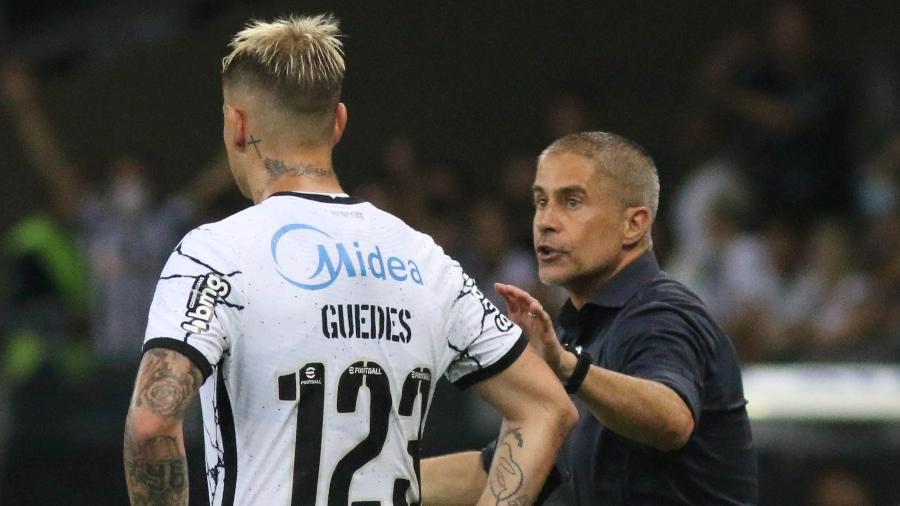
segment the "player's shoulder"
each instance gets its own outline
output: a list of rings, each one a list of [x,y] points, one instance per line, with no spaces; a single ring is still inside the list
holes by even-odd
[[[250,235],[254,229],[255,206],[237,212],[220,220],[201,224],[192,229],[184,236],[179,244],[178,248],[183,250],[200,251],[216,251],[218,255],[233,256],[236,252],[236,248],[240,243],[240,238]]]
[[[443,247],[437,243],[431,235],[414,227],[401,218],[370,204],[373,220],[380,222],[383,228],[392,230],[391,235],[397,238],[395,244],[403,244],[407,251],[413,252],[420,261],[424,274],[443,290],[451,290],[456,289],[458,284],[465,284],[465,275],[459,263],[447,254]]]
[[[417,241],[420,247],[431,247],[439,249],[442,254],[444,250],[438,245],[430,235],[415,228],[411,225],[401,218],[391,213],[372,205],[373,215],[377,220],[382,221],[386,226],[402,232],[410,239]]]
[[[202,224],[193,229],[187,236],[218,238],[225,240],[233,244],[238,244],[240,239],[252,236],[261,230],[260,225],[265,222],[270,220],[265,209],[259,205],[254,205],[241,210],[219,220]]]

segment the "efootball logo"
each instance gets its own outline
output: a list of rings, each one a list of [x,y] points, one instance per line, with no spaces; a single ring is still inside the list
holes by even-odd
[[[308,290],[319,290],[329,286],[342,277],[350,278],[369,277],[386,281],[413,283],[420,285],[424,284],[419,268],[413,260],[384,253],[379,245],[363,246],[357,241],[347,243],[334,240],[328,233],[311,225],[296,223],[283,226],[275,232],[271,240],[271,255],[280,276],[292,285]]]

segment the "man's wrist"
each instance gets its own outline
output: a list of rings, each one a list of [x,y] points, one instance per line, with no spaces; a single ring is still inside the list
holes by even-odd
[[[569,349],[563,348],[560,354],[560,359],[559,364],[555,371],[561,382],[566,383],[572,375],[577,364],[577,355]]]
[[[568,394],[576,394],[580,388],[589,370],[592,360],[589,354],[583,350],[581,346],[573,346],[565,343],[564,348],[568,355],[575,358],[574,366],[570,362],[566,362],[568,371],[559,371],[566,372],[566,377],[560,377]]]

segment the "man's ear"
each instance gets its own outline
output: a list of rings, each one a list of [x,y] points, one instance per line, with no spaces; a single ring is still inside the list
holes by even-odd
[[[630,207],[626,209],[625,214],[623,241],[623,245],[627,247],[633,246],[641,241],[644,237],[650,233],[650,228],[652,224],[652,219],[650,209],[641,205],[640,207]]]
[[[347,109],[344,103],[340,102],[336,106],[334,128],[332,140],[332,147],[336,145],[340,140],[345,130],[348,119],[348,114]]]
[[[247,150],[246,135],[247,122],[245,112],[235,107],[227,105],[223,107],[224,121],[224,132],[225,142],[232,148],[242,153]]]

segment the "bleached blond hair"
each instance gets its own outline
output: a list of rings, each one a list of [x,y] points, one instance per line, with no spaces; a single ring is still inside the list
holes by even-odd
[[[300,86],[309,86],[317,84],[340,83],[343,79],[345,68],[343,45],[340,39],[339,23],[330,13],[307,17],[290,16],[277,19],[273,22],[253,21],[235,35],[229,45],[233,51],[222,62],[223,74],[227,73],[231,64],[242,56],[257,61],[274,76],[286,79],[295,79]]]
[[[225,90],[247,87],[253,91],[268,91],[275,97],[279,111],[291,111],[328,131],[328,118],[332,119],[338,101],[345,72],[344,52],[338,20],[331,14],[320,14],[313,16],[300,16],[292,15],[269,22],[257,20],[250,21],[229,43],[231,51],[222,61],[222,77]]]

